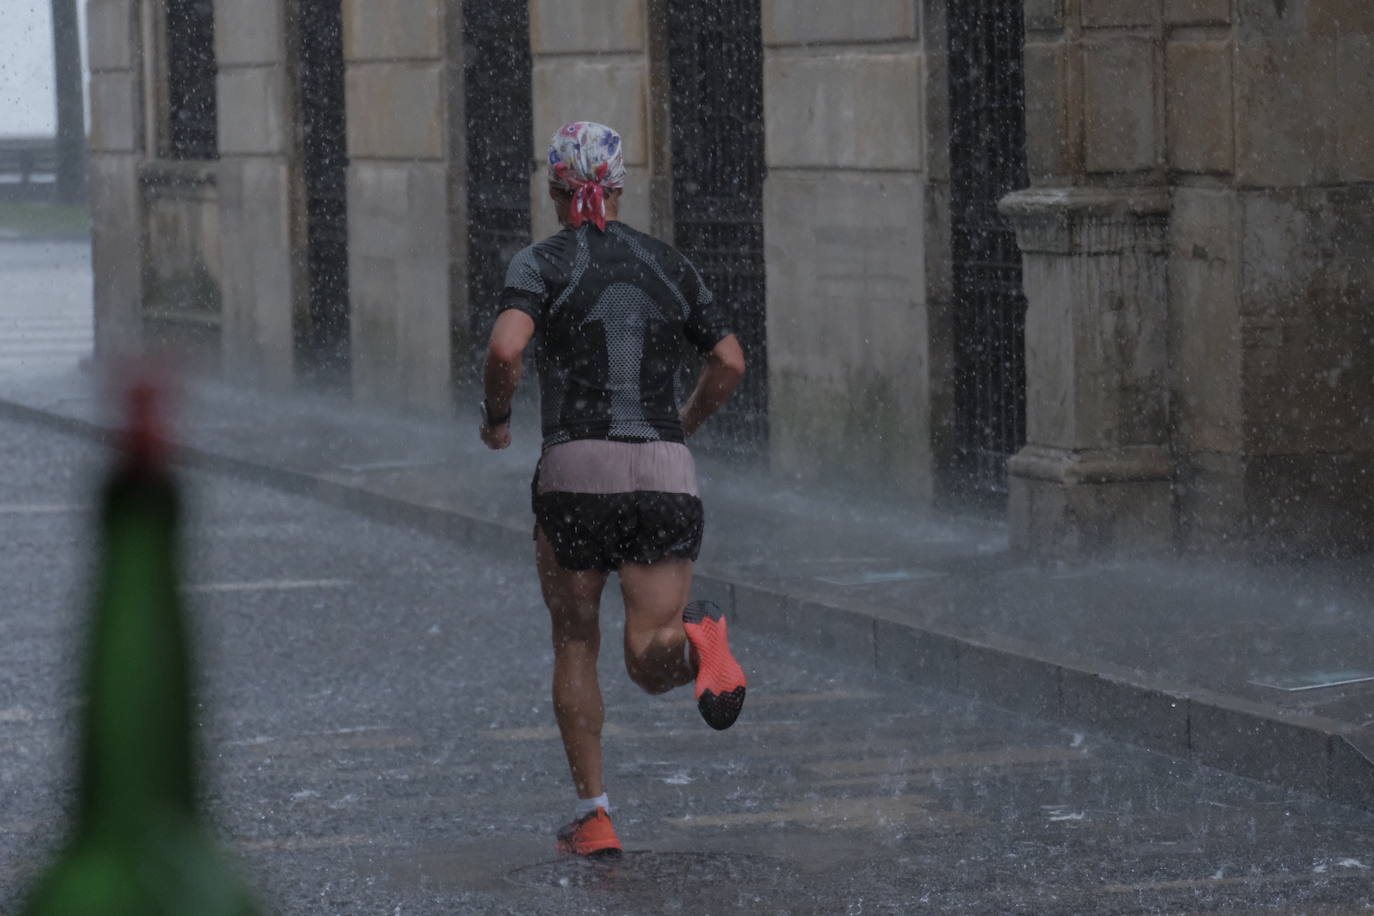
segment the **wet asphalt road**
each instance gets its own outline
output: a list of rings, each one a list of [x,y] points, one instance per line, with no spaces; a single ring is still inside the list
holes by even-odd
[[[688,691],[654,699],[630,686],[619,661],[619,603],[612,587],[604,611],[603,681],[608,700],[608,785],[627,856],[613,867],[557,859],[551,833],[567,817],[571,792],[548,698],[550,651],[529,557],[456,545],[230,478],[190,473],[189,580],[204,679],[201,719],[208,817],[271,911],[290,914],[625,913],[906,913],[1356,912],[1374,898],[1374,817],[940,694],[919,692],[771,642],[740,637],[736,645],[751,674],[750,703],[736,728],[717,734],[700,722]],[[101,452],[96,445],[0,417],[0,888],[2,913],[59,837],[71,773],[64,759],[75,695],[76,627],[91,544],[86,512]]]

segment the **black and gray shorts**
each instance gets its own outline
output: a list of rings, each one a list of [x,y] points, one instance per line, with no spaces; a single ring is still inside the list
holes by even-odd
[[[613,570],[626,563],[650,564],[669,557],[695,560],[699,554],[704,528],[703,508],[696,487],[694,464],[684,444],[662,442],[626,443],[597,440],[580,440],[552,447],[541,460],[532,485],[532,499],[537,529],[542,529],[562,567],[572,570]]]

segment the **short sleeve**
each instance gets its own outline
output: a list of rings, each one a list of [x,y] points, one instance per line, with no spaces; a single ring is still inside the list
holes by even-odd
[[[719,304],[695,267],[688,261],[689,274],[683,290],[692,306],[684,327],[684,334],[696,350],[703,354],[709,354],[718,343],[733,332],[723,307]]]
[[[540,268],[540,263],[532,246],[523,249],[514,256],[509,264],[500,301],[500,310],[516,309],[528,315],[535,321],[536,326],[540,325],[547,294],[547,286]]]

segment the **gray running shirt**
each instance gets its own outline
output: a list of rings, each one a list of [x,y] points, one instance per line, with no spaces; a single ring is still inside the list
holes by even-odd
[[[725,316],[693,265],[671,246],[613,220],[603,233],[590,224],[560,232],[519,252],[510,262],[500,309],[518,309],[534,319],[538,341],[544,448],[579,439],[601,439],[628,442],[683,441],[678,405],[677,379],[688,356],[685,344],[706,355],[731,332]]]

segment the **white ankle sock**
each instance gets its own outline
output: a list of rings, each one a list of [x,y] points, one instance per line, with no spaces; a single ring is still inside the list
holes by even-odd
[[[609,813],[609,804],[607,794],[603,793],[597,797],[584,799],[580,798],[577,801],[575,818],[580,818],[595,811],[597,807],[605,808]]]

